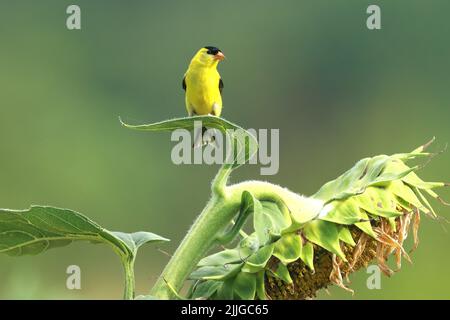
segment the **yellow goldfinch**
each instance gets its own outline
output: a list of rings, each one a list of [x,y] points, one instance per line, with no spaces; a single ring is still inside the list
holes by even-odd
[[[185,98],[186,108],[189,116],[200,115],[209,115],[220,116],[222,109],[222,99],[221,94],[223,87],[223,82],[217,70],[218,63],[226,58],[221,50],[212,46],[206,46],[198,51],[192,59],[188,68],[183,78],[182,86],[186,93]],[[195,139],[193,147],[198,147],[205,143],[210,142],[207,140],[215,140],[215,135],[205,138],[204,134],[207,128],[202,127],[202,132]]]
[[[197,52],[191,61],[182,81],[182,86],[186,93],[185,100],[187,111],[189,116],[198,115],[211,115],[220,116],[222,108],[222,99],[221,94],[223,87],[223,82],[217,70],[218,63],[225,58],[222,52],[217,47],[207,46]]]

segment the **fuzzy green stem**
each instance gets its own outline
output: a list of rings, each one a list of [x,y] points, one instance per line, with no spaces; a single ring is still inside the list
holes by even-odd
[[[124,300],[132,300],[134,299],[135,291],[134,293],[135,287],[134,265],[134,259],[133,257],[130,261],[126,260],[123,261],[124,270],[125,274],[125,281],[124,296]]]
[[[233,169],[231,164],[224,164],[220,169],[213,181],[212,184],[212,191],[213,195],[215,195],[219,197],[223,197],[225,194],[225,190],[228,179]]]
[[[267,182],[253,181],[249,181],[226,187],[226,181],[230,172],[224,165],[214,180],[213,185],[213,196],[196,220],[167,265],[151,291],[150,295],[163,299],[175,299],[176,297],[171,289],[167,286],[167,282],[179,293],[184,283],[201,258],[203,258],[214,245],[218,244],[218,238],[230,223],[239,209],[240,205],[242,192],[246,190],[250,192],[258,199],[262,200],[281,201],[287,204],[299,201],[304,198],[286,189]],[[218,195],[215,191],[219,191]]]
[[[184,282],[198,262],[211,248],[215,244],[217,235],[229,222],[233,217],[239,207],[239,200],[225,200],[214,195],[195,222],[169,262],[152,290],[151,295],[164,299],[168,299],[175,298],[173,293],[165,283],[164,278],[177,292],[181,289]]]

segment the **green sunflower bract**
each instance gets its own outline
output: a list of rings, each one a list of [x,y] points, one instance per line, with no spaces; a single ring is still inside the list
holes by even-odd
[[[236,246],[213,254],[202,259],[190,277],[194,282],[189,298],[196,299],[270,299],[287,298],[304,299],[313,297],[318,289],[334,284],[351,291],[343,282],[347,275],[375,259],[383,272],[390,276],[393,272],[386,263],[388,257],[393,255],[399,269],[402,258],[411,260],[402,245],[411,229],[414,237],[414,250],[418,243],[418,230],[421,212],[431,217],[437,217],[426,196],[441,200],[432,189],[446,185],[440,182],[426,182],[419,178],[415,172],[419,167],[405,164],[410,160],[429,157],[433,155],[424,151],[427,144],[409,153],[377,156],[360,160],[352,168],[336,179],[327,183],[313,196],[301,198],[305,202],[299,204],[294,210],[287,204],[257,200],[248,190],[242,193],[240,215],[252,214],[254,232],[249,235],[242,234]]]

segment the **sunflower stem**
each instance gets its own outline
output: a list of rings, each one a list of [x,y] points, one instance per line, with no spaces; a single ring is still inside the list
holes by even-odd
[[[125,275],[124,301],[125,300],[133,300],[134,298],[135,292],[135,286],[134,265],[134,257],[129,261],[125,259],[127,258],[123,258],[123,264]]]
[[[221,197],[213,196],[202,212],[198,217],[160,276],[150,294],[162,299],[175,299],[176,297],[173,293],[174,290],[178,292],[182,289],[184,282],[195,267],[200,259],[216,244],[216,237],[228,224],[235,214],[239,207],[239,197]],[[173,290],[167,285],[167,282],[171,284]]]
[[[151,291],[150,295],[163,299],[175,299],[178,297],[172,292],[180,292],[185,281],[201,259],[205,256],[212,247],[219,244],[218,238],[230,224],[232,220],[240,209],[241,197],[243,191],[248,191],[254,195],[258,200],[270,200],[276,202],[282,201],[287,204],[293,204],[304,198],[284,188],[267,182],[255,181],[248,181],[230,186],[226,186],[226,181],[231,170],[224,165],[219,172],[213,182],[213,196],[196,220],[188,232],[171,259],[164,269]],[[302,204],[295,203],[295,207]],[[172,288],[167,285],[169,283]]]
[[[224,197],[226,188],[227,182],[232,170],[233,169],[231,164],[224,163],[221,167],[215,177],[212,183],[212,191],[213,195],[215,195],[219,197]]]

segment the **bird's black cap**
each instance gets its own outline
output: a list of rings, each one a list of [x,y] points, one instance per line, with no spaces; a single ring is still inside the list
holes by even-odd
[[[205,46],[204,48],[208,50],[207,53],[210,54],[215,55],[220,52],[222,51],[218,48],[213,46]]]

